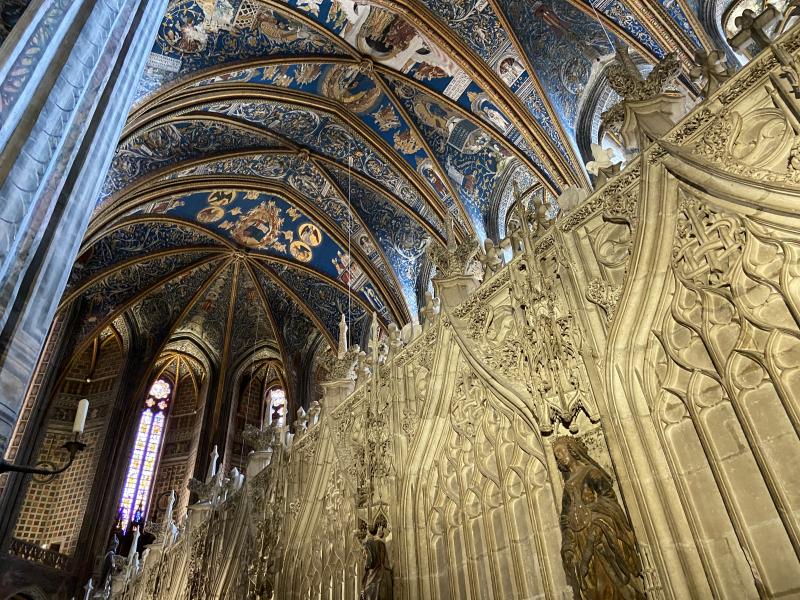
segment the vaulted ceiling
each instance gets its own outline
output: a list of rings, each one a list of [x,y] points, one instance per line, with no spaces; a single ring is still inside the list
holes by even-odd
[[[82,338],[87,339],[124,312],[159,346],[178,335],[201,337],[219,361],[234,361],[259,347],[271,347],[284,356],[310,351],[335,339],[340,312],[349,315],[353,342],[361,341],[373,310],[383,324],[404,324],[417,317],[419,290],[429,285],[420,275],[428,239],[442,241],[448,214],[456,219],[460,236],[496,237],[503,229],[514,180],[524,189],[540,186],[553,198],[566,186],[588,184],[576,143],[579,115],[593,109],[586,99],[617,44],[626,43],[650,64],[674,49],[686,63],[694,47],[711,45],[700,24],[701,0],[387,0],[172,0],[163,21],[64,302],[81,299]]]

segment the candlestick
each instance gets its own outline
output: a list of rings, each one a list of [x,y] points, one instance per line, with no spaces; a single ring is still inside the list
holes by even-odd
[[[81,399],[78,404],[72,431],[75,433],[82,433],[84,430],[86,420],[88,413],[89,403],[88,399]]]

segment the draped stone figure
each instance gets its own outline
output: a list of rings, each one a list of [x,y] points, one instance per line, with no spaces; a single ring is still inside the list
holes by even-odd
[[[100,581],[101,589],[110,589],[111,579],[113,574],[114,560],[119,544],[119,540],[115,534],[113,536],[103,560]]]
[[[385,543],[379,539],[369,539],[364,544],[365,560],[365,570],[362,582],[362,589],[360,600],[393,600],[392,576]]]
[[[565,481],[561,510],[560,525],[563,536],[561,554],[565,572],[576,598],[583,600],[629,600],[645,598],[641,581],[642,570],[636,547],[635,537],[628,519],[616,499],[611,476],[595,461],[590,457],[584,444],[575,438],[563,437],[554,441],[554,454]]]

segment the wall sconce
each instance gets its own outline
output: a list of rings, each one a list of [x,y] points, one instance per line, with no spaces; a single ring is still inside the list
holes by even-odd
[[[80,434],[83,432],[88,412],[89,404],[88,399],[83,399],[79,401],[72,430],[74,434],[74,440],[67,441],[62,447],[69,453],[69,460],[65,465],[58,469],[54,469],[25,465],[17,465],[6,461],[0,457],[0,473],[11,472],[17,472],[37,475],[50,476],[55,476],[67,470],[72,464],[77,454],[86,448],[86,444],[79,441]]]

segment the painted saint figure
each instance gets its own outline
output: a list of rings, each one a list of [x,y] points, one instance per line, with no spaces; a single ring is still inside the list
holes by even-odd
[[[392,577],[386,545],[382,539],[374,538],[364,542],[365,564],[360,600],[392,600],[393,596]]]
[[[636,548],[635,536],[628,520],[614,494],[612,478],[589,454],[584,444],[576,438],[562,437],[555,441],[553,447],[555,458],[564,478],[564,486],[560,523],[563,538],[561,552],[565,573],[577,600],[645,600],[641,578],[642,569]]]

